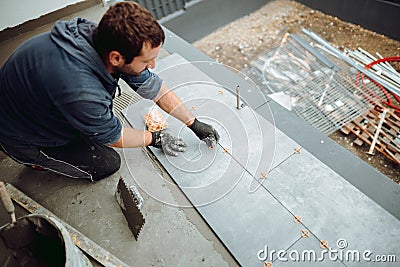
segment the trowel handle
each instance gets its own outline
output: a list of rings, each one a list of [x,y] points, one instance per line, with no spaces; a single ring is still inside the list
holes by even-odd
[[[11,199],[7,191],[4,183],[0,181],[0,197],[2,201],[7,212],[10,214],[11,218],[11,224],[14,224],[16,221],[15,212],[15,208]]]

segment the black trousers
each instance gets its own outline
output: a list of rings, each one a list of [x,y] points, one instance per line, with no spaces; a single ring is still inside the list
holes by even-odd
[[[97,181],[106,177],[116,172],[120,168],[121,160],[119,154],[112,148],[105,145],[94,143],[89,140],[82,138],[83,139],[62,146],[56,147],[17,146],[0,143],[1,148],[6,154],[19,163],[29,166],[36,166],[67,176],[74,178],[85,178],[93,181]]]

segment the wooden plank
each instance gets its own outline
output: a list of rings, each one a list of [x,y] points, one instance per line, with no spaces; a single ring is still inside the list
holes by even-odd
[[[400,121],[393,111],[389,111],[385,119],[383,126],[376,143],[376,150],[383,154],[387,158],[400,165],[400,144],[398,144],[394,141],[400,133]],[[373,108],[366,114],[358,117],[342,127],[341,131],[347,135],[351,133],[357,136],[353,143],[361,147],[364,143],[367,145],[371,145],[373,138],[375,134],[381,113]]]
[[[361,146],[365,143],[359,138],[358,138],[352,143],[354,143],[359,146]]]
[[[352,131],[346,126],[347,125],[343,126],[340,130],[343,134],[348,135],[350,135],[348,134]]]

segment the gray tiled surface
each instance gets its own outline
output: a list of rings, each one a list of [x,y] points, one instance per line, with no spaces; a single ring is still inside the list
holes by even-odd
[[[303,217],[303,223],[309,227],[317,237],[333,244],[340,238],[345,238],[349,245],[349,249],[374,249],[375,253],[399,252],[400,244],[400,222],[386,211],[305,150],[293,156],[274,170],[266,181],[265,186],[287,207],[294,213]]]
[[[204,144],[199,142],[193,134],[179,122],[168,116],[169,131],[184,138],[190,147],[186,153],[191,156],[170,159],[158,150],[153,149],[154,154],[175,180],[211,227],[240,263],[245,266],[260,266],[256,253],[266,245],[275,250],[289,248],[297,239],[305,225],[317,236],[306,241],[302,239],[292,246],[301,249],[318,249],[318,239],[328,240],[330,247],[335,248],[336,241],[340,238],[346,239],[349,245],[348,249],[370,250],[377,254],[395,254],[399,259],[400,243],[400,222],[353,186],[304,149],[298,154],[293,154],[294,148],[301,147],[279,130],[272,131],[273,127],[268,122],[257,116],[248,108],[237,111],[232,104],[233,95],[215,93],[217,86],[198,83],[195,88],[190,84],[181,86],[175,79],[184,71],[187,79],[197,80],[200,75],[204,79],[204,74],[195,68],[188,74],[185,69],[175,68],[174,74],[163,78],[176,86],[176,92],[189,106],[195,106],[193,113],[205,121],[214,125],[221,133],[221,142],[231,150],[224,154],[220,146],[216,150],[201,149]],[[141,113],[143,102],[129,108],[126,115],[132,125],[144,125]],[[262,170],[269,170],[273,160],[272,168],[267,179],[260,180],[264,187],[257,187],[255,181]],[[304,225],[293,223],[293,214],[302,216]],[[331,262],[325,262],[322,266],[338,266]],[[236,185],[231,192],[225,186],[227,185]],[[179,57],[175,56],[170,61],[171,66]],[[213,196],[224,194],[224,197],[216,200]],[[192,159],[199,160],[200,164],[193,164]],[[196,94],[204,102],[199,103]],[[207,164],[207,168],[196,167]],[[274,152],[273,159],[268,151]],[[278,262],[283,266],[290,263]],[[251,193],[248,189],[258,189]],[[185,170],[185,166],[191,167]]]
[[[213,204],[198,208],[199,211],[213,229],[219,236],[238,261],[244,266],[262,266],[262,262],[257,259],[257,252],[262,249],[267,245],[271,248],[276,249],[285,249],[291,245],[300,235],[301,231],[301,225],[294,223],[292,216],[267,192],[263,190],[258,190],[252,194],[248,194],[248,184],[252,181],[253,177],[246,173],[237,186],[228,194],[223,198]]]

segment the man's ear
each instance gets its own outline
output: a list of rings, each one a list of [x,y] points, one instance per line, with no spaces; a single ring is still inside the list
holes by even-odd
[[[109,64],[113,67],[117,67],[123,65],[125,61],[123,56],[117,51],[111,51],[108,55],[108,60]]]

